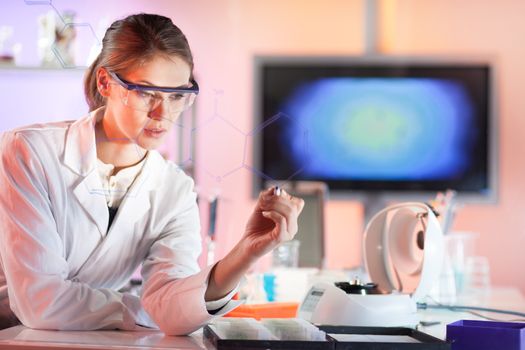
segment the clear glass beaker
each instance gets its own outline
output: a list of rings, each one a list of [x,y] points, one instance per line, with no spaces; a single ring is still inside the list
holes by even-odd
[[[448,259],[451,269],[452,269],[455,282],[456,292],[459,295],[464,294],[466,285],[466,272],[467,262],[470,257],[474,256],[475,252],[475,246],[478,234],[474,232],[461,231],[463,232],[453,232],[445,236],[445,259]]]
[[[272,267],[275,268],[281,267],[288,268],[297,268],[299,260],[299,253],[300,241],[296,240],[291,240],[283,243],[273,250],[272,261]]]

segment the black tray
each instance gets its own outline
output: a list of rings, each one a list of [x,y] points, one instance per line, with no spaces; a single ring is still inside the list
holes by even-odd
[[[404,343],[382,342],[338,341],[334,339],[335,346],[335,350],[417,350],[451,350],[451,344],[445,341],[416,330],[415,329],[399,327],[360,327],[338,326],[324,326],[322,325],[317,328],[326,332],[327,336],[331,338],[328,334],[340,334],[394,336],[407,336],[420,342],[418,343]]]
[[[292,349],[335,350],[451,350],[451,344],[445,341],[416,330],[410,328],[392,327],[358,327],[336,326],[316,326],[321,330],[327,333],[326,341],[261,340],[245,339],[221,338],[214,330],[213,325],[206,325],[203,331],[204,337],[214,345],[217,350],[236,350],[240,349],[244,350],[257,349]],[[374,342],[352,341],[339,341],[331,337],[329,334],[362,335],[378,335],[407,336],[419,341],[418,343]]]
[[[205,325],[203,332],[204,337],[214,345],[217,350],[235,350],[240,349],[244,350],[261,349],[288,349],[292,350],[297,349],[306,350],[304,349],[323,350],[336,350],[332,339],[328,339],[325,341],[304,341],[282,340],[261,340],[221,338],[215,331],[212,325]]]

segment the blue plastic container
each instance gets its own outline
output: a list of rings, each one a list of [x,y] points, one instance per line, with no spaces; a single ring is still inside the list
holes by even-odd
[[[267,300],[268,301],[270,302],[275,301],[275,283],[276,275],[272,273],[265,273],[263,276],[263,287],[266,294]]]
[[[479,321],[477,320],[461,320],[447,325],[447,333],[446,337],[447,341],[452,343],[452,350],[493,350],[497,349],[514,350],[525,350],[525,323],[509,322]]]

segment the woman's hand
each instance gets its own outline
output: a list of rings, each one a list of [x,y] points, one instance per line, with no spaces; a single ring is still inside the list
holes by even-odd
[[[297,219],[304,206],[304,200],[293,197],[284,191],[278,196],[273,188],[261,192],[253,212],[250,217],[246,226],[245,232],[238,244],[222,259],[215,265],[211,273],[205,296],[206,301],[216,300],[228,294],[239,282],[241,278],[260,257],[269,252],[283,242],[293,239],[298,229]]]
[[[244,235],[239,243],[242,245],[248,255],[251,259],[255,260],[274,249],[281,243],[293,239],[298,230],[297,219],[304,206],[304,201],[300,198],[294,197],[283,191],[278,195],[275,188],[270,188],[260,193],[256,206],[247,223]]]

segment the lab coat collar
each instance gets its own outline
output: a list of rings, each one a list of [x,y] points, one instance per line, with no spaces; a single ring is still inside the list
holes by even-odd
[[[64,162],[66,166],[84,178],[74,189],[74,193],[91,218],[96,224],[102,236],[106,235],[109,219],[109,215],[103,187],[96,167],[97,161],[95,131],[95,125],[103,115],[103,109],[97,109],[87,116],[72,123],[67,133],[64,157]],[[149,194],[158,182],[157,178],[161,175],[165,160],[155,151],[148,151],[144,166],[129,190],[119,209],[125,208],[126,212],[134,214],[123,217],[117,216],[112,226],[123,224],[127,226],[132,224],[140,218],[151,207]]]
[[[104,114],[104,107],[101,107],[89,113],[86,117],[77,120],[71,124],[67,133],[64,154],[64,164],[73,171],[80,175],[85,176],[91,173],[96,169],[97,163],[96,140],[95,135],[95,124],[102,119]],[[164,162],[163,158],[155,151],[149,151],[146,157],[145,163],[142,172],[147,172],[151,166],[156,167],[161,166]]]
[[[95,123],[103,117],[103,107],[93,111],[87,116],[72,123],[67,132],[64,156],[64,164],[79,175],[85,176],[91,172],[96,166],[96,151],[95,128]]]

